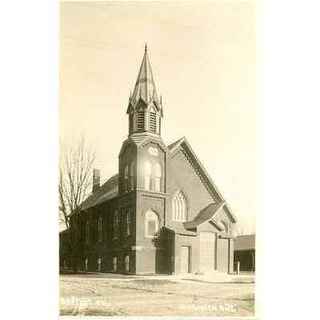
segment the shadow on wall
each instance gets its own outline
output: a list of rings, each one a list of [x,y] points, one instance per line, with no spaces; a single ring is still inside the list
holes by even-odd
[[[172,274],[174,271],[174,233],[172,230],[162,227],[158,232],[153,240],[153,242],[156,248],[155,261],[156,274]]]

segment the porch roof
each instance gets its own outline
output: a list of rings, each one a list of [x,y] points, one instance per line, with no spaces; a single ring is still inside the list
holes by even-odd
[[[213,219],[214,215],[226,204],[223,200],[222,202],[212,203],[210,204],[199,212],[199,213],[192,221],[184,222],[183,226],[187,229],[192,229],[203,223],[212,219]],[[212,222],[220,229],[221,229],[219,222],[217,222],[213,220]]]

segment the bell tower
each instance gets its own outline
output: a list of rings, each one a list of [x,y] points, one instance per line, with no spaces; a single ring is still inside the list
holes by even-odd
[[[161,120],[163,116],[162,99],[158,97],[157,92],[149,59],[147,46],[146,46],[134,89],[130,96],[127,110],[129,127],[127,139],[123,142],[119,157],[119,199],[118,205],[123,208],[130,208],[132,215],[133,226],[132,235],[134,242],[132,255],[135,260],[135,273],[155,273],[158,267],[159,259],[159,248],[155,247],[154,238],[165,224],[165,211],[167,198],[166,189],[166,184],[168,156],[168,150],[161,137]]]
[[[133,93],[130,94],[128,107],[127,109],[127,113],[129,117],[129,136],[136,133],[149,133],[160,136],[161,134],[161,120],[163,116],[162,103],[162,98],[158,98],[157,92],[148,55],[147,45],[145,45],[145,50],[139,72],[135,85]]]

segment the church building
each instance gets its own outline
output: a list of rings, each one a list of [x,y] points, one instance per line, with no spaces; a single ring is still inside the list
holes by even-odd
[[[101,185],[99,170],[93,172],[93,191],[81,205],[80,212],[71,216],[70,236],[77,249],[72,252],[73,263],[77,265],[77,270],[96,272],[111,272],[133,274],[156,274],[203,273],[216,271],[233,273],[233,262],[234,242],[232,231],[236,220],[228,205],[192,149],[186,138],[182,137],[170,145],[165,144],[161,136],[161,126],[165,110],[161,100],[158,96],[146,47],[134,89],[130,97],[127,109],[128,121],[128,136],[121,146],[119,154],[118,173]]]

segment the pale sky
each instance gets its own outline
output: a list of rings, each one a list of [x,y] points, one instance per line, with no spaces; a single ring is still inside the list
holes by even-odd
[[[103,181],[118,171],[118,153],[128,133],[128,122],[126,112],[130,92],[134,86],[144,51],[144,46],[147,41],[149,56],[158,93],[162,94],[164,113],[162,135],[164,142],[168,144],[186,135],[192,147],[222,193],[245,232],[250,233],[255,231],[255,217],[257,213],[257,183],[256,179],[257,159],[256,128],[256,83],[255,2],[234,0],[226,1],[215,1],[177,2],[61,2],[60,109],[60,134],[63,142],[69,142],[83,134],[97,151],[96,167],[100,169]]]

